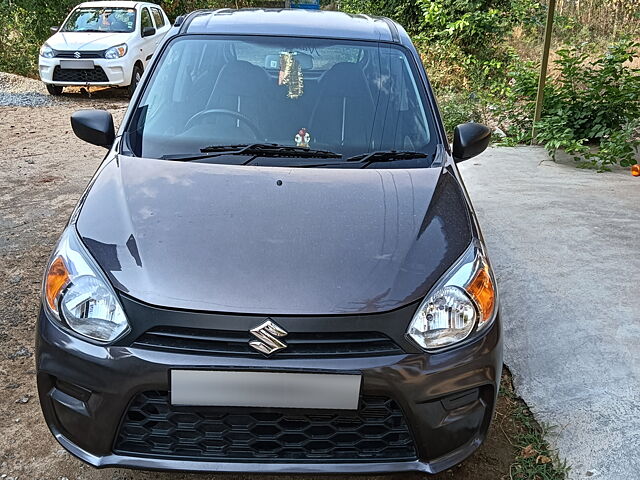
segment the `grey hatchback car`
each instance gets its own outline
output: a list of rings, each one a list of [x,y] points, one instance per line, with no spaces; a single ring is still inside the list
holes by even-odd
[[[457,126],[451,149],[420,59],[403,28],[389,19],[339,13],[284,10],[197,11],[177,19],[148,68],[116,135],[111,115],[104,111],[79,111],[71,117],[73,129],[80,138],[109,150],[73,213],[46,267],[37,332],[37,380],[41,406],[50,431],[68,451],[91,465],[205,471],[296,472],[441,472],[469,456],[483,442],[492,418],[502,367],[502,345],[496,285],[477,222],[455,163],[482,153],[489,141],[490,130],[473,122]]]

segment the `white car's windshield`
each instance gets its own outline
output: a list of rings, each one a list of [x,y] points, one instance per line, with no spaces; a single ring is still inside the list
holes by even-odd
[[[415,67],[403,48],[386,43],[287,37],[243,37],[197,36],[176,39],[168,46],[141,98],[127,128],[124,147],[133,155],[154,158],[169,158],[209,151],[224,152],[224,146],[238,146],[257,143],[333,152],[341,161],[354,156],[383,151],[405,152],[393,160],[408,166],[426,166],[435,148],[434,122]],[[238,163],[235,159],[228,157],[216,163]],[[421,156],[412,157],[408,152],[422,152]]]
[[[86,8],[82,7],[74,10],[60,30],[61,32],[133,32],[135,28],[135,23],[136,13],[135,9],[125,8]]]

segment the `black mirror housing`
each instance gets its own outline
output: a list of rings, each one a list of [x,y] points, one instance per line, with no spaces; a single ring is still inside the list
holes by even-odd
[[[484,151],[490,143],[491,135],[491,129],[484,125],[470,122],[456,126],[454,131],[453,152],[454,161],[459,162],[472,158],[478,155]]]
[[[58,32],[59,28],[59,26],[51,26],[50,29],[51,33],[55,33],[54,34]]]
[[[104,110],[80,110],[73,113],[71,117],[71,122],[72,128],[77,137],[91,144],[110,149],[115,139],[115,132],[112,114]]]
[[[141,34],[142,38],[155,35],[156,31],[157,30],[153,27],[144,27]]]

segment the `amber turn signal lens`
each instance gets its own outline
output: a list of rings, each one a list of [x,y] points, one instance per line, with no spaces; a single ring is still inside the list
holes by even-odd
[[[631,167],[631,173],[632,175],[637,177],[640,176],[640,164],[636,164]]]
[[[56,299],[63,288],[69,283],[70,279],[66,266],[62,258],[58,256],[51,265],[48,271],[45,285],[46,295],[46,300],[51,310],[57,312],[58,309],[56,303]]]
[[[488,270],[488,267],[484,266],[478,272],[474,278],[467,287],[467,291],[472,295],[478,306],[480,311],[480,325],[490,319],[493,313],[495,301],[495,289]]]

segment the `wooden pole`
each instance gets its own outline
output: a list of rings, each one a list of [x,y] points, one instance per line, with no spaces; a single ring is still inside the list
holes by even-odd
[[[544,98],[544,91],[546,80],[552,31],[556,2],[556,0],[549,0],[547,17],[544,36],[544,42],[540,73],[536,101],[534,120],[534,126],[532,130],[532,143],[535,142],[536,135],[535,122],[539,121],[541,117]]]

